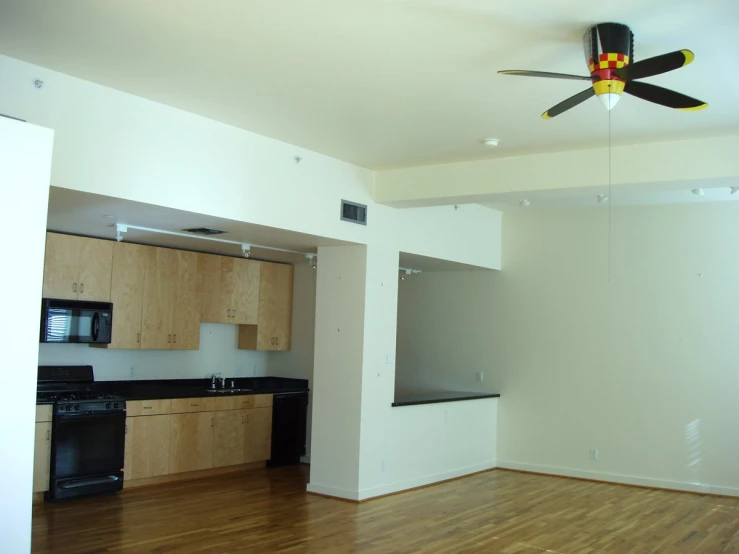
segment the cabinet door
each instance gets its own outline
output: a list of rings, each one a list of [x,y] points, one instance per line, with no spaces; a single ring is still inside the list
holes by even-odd
[[[34,460],[33,487],[33,492],[42,492],[48,490],[49,486],[50,463],[51,441],[51,422],[38,422],[35,427]]]
[[[73,299],[78,299],[78,283],[81,237],[51,233],[47,233],[44,271],[43,290],[42,294],[44,298]]]
[[[154,249],[153,247],[122,243],[114,243],[113,248],[113,267],[111,283],[111,301],[114,305],[113,314],[112,341],[108,347],[123,349],[140,348],[141,342],[141,327],[146,267]]]
[[[272,408],[254,408],[256,409],[245,410],[246,414],[246,427],[244,445],[244,463],[250,462],[265,461],[269,459],[271,454],[272,412]]]
[[[277,351],[290,349],[291,337],[293,286],[293,266],[284,264],[264,263],[262,267],[259,297],[259,320],[257,334],[257,350],[268,350]]]
[[[80,238],[79,271],[78,296],[79,300],[109,302],[111,297],[111,281],[114,241],[85,238]]]
[[[231,322],[238,324],[256,324],[258,320],[259,301],[260,267],[262,263],[251,260],[241,259],[233,259],[233,271],[234,291],[232,303],[232,311]]]
[[[174,288],[177,263],[177,255],[175,250],[155,247],[149,257],[146,272],[142,313],[141,336],[141,349],[169,349],[172,339],[172,330],[171,326],[174,296]]]
[[[169,474],[170,438],[170,415],[164,415],[153,416],[130,417],[126,418],[126,440],[125,465],[124,470],[126,479],[138,479]]]
[[[246,410],[230,410],[215,412],[213,467],[222,467],[244,463],[244,447]]]
[[[214,412],[194,412],[190,413],[172,414],[170,432],[170,474],[211,468],[213,464]]]
[[[202,289],[202,299],[201,322],[232,323],[231,313],[234,288],[233,271],[232,259],[221,256],[206,254],[198,254],[198,268]]]
[[[176,279],[171,328],[173,333],[170,349],[191,349],[195,350],[199,348],[201,313],[201,295],[198,271],[198,254],[193,252],[175,251],[176,260]]]

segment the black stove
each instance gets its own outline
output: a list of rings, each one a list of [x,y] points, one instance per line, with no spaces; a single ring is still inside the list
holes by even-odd
[[[125,439],[125,422],[126,406],[125,399],[111,394],[94,391],[94,375],[92,366],[38,366],[37,401],[53,402],[52,437],[50,472],[50,487],[45,499],[53,501],[94,494],[114,493],[122,489],[123,482],[123,466]]]

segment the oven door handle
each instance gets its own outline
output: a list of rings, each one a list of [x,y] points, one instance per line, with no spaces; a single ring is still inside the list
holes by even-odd
[[[97,310],[93,315],[92,322],[92,337],[94,342],[98,341],[99,332],[100,328],[100,314]]]
[[[122,424],[125,424],[126,412],[118,410],[114,411],[87,413],[82,413],[56,414],[56,420],[66,422],[107,417],[105,418],[118,418],[122,419]]]

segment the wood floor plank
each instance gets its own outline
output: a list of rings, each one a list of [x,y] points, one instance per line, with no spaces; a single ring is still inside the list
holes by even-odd
[[[685,494],[506,471],[494,471],[356,505],[305,493],[307,470],[305,466],[256,470],[123,491],[117,495],[33,506],[33,553],[130,553],[171,552],[214,554],[278,552],[293,553],[454,553],[549,554],[668,553],[709,554],[739,552],[739,499]]]

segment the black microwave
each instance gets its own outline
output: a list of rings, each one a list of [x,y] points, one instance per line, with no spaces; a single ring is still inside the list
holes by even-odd
[[[40,338],[40,343],[84,343],[107,344],[111,343],[112,331],[113,303],[81,301],[43,298],[42,303]]]

